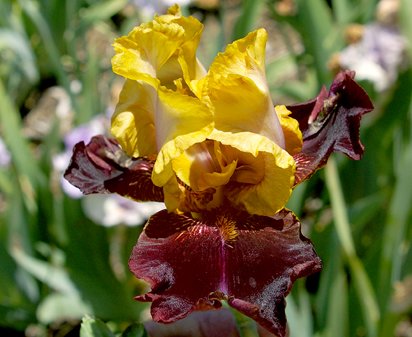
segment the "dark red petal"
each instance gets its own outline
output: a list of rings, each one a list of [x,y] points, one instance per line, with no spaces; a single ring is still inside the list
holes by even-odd
[[[121,149],[116,140],[99,135],[92,138],[89,144],[81,142],[74,147],[71,162],[64,175],[69,182],[80,189],[84,194],[101,193],[115,193],[141,201],[163,201],[163,190],[152,183],[151,177],[154,161],[144,158],[129,158]]]
[[[311,242],[300,233],[300,224],[294,215],[289,211],[283,210],[272,219],[255,216],[250,216],[243,224],[247,228],[239,230],[239,234],[228,257],[227,268],[227,273],[234,276],[228,278],[229,294],[234,297],[229,298],[230,305],[255,320],[264,327],[278,336],[285,336],[286,330],[285,303],[284,299],[291,289],[293,282],[298,278],[306,276],[320,270],[321,266],[320,260],[314,251]],[[248,222],[255,224],[254,229],[249,229]]]
[[[185,317],[199,305],[209,308],[221,305],[209,297],[212,292],[218,289],[221,276],[219,271],[223,268],[220,260],[222,245],[218,228],[206,225],[187,216],[169,213],[165,210],[157,213],[150,218],[133,251],[129,263],[130,270],[139,278],[146,280],[153,290],[147,294],[135,298],[139,300],[153,302],[151,310],[153,319],[158,322],[169,323]]]
[[[351,158],[357,160],[361,158],[364,148],[360,140],[359,135],[360,123],[362,115],[373,110],[373,105],[365,91],[353,80],[355,73],[350,71],[343,71],[336,76],[328,93],[324,87],[318,96],[314,99],[305,103],[287,107],[292,112],[291,116],[298,120],[303,136],[303,144],[302,151],[294,156],[297,168],[295,175],[295,185],[307,179],[320,168],[325,165],[331,153],[335,151],[342,152]]]
[[[153,301],[151,310],[153,319],[163,323],[173,322],[186,316],[195,309],[220,308],[220,300],[227,299],[229,304],[255,320],[264,327],[278,336],[285,336],[286,331],[285,304],[284,299],[296,279],[320,270],[321,264],[309,240],[300,234],[300,224],[291,212],[283,210],[274,218],[251,215],[228,209],[204,214],[202,220],[193,219],[187,215],[179,215],[165,211],[157,213],[150,219],[133,250],[129,263],[130,270],[139,278],[146,280],[151,287],[151,292],[136,297],[137,301]]]

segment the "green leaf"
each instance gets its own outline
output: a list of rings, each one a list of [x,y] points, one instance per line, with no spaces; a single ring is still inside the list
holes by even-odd
[[[361,305],[363,317],[368,331],[368,336],[372,337],[377,336],[378,330],[378,325],[380,321],[380,313],[375,293],[370,279],[367,274],[364,266],[357,255],[351,231],[348,217],[346,204],[344,198],[335,160],[331,156],[325,169],[325,173],[326,183],[331,200],[332,209],[334,217],[334,223],[341,247],[343,251],[349,268],[353,277],[354,287],[357,293]]]
[[[338,273],[334,275],[331,287],[329,296],[327,325],[326,329],[327,331],[326,336],[333,337],[343,337],[348,336],[349,329],[348,310],[348,289],[346,277],[341,265],[338,272]]]
[[[50,62],[50,65],[53,70],[55,75],[58,79],[60,83],[66,90],[72,98],[72,103],[76,109],[76,101],[71,90],[70,81],[68,76],[61,61],[61,54],[55,41],[51,29],[54,29],[48,25],[48,23],[39,8],[38,4],[31,0],[19,0],[19,4],[35,26],[42,40],[45,50]]]
[[[268,82],[269,86],[274,85],[279,81],[279,78],[284,78],[292,73],[296,72],[297,67],[294,56],[287,54],[276,59],[267,64],[266,69],[266,75]]]
[[[68,275],[63,268],[56,266],[51,265],[51,264],[28,255],[22,250],[16,247],[11,252],[12,257],[13,257],[18,265],[35,277],[56,291],[59,291],[66,294],[77,295],[78,293],[75,285],[73,284]]]
[[[22,125],[19,113],[6,92],[2,82],[0,80],[0,125],[8,125],[2,129],[4,140],[12,156],[12,160],[18,172],[18,177],[22,186],[26,200],[36,209],[35,187],[43,186],[46,182],[45,178],[31,152],[28,143],[23,136],[21,130]]]
[[[334,15],[337,21],[342,27],[345,25],[356,22],[367,23],[374,20],[376,0],[332,0],[332,6]]]
[[[83,92],[81,103],[79,104],[81,113],[77,115],[77,124],[88,123],[93,116],[104,111],[101,103],[101,99],[99,95],[99,75],[100,77],[99,61],[101,56],[95,51],[88,47],[88,57],[86,66],[81,78],[82,82]]]
[[[264,1],[260,0],[243,0],[242,2],[241,13],[237,21],[236,21],[234,30],[232,34],[232,41],[236,40],[245,36],[250,32],[255,29],[263,7]]]
[[[346,24],[352,21],[353,15],[353,6],[350,0],[332,0],[332,5],[336,19],[339,24]]]
[[[64,294],[54,293],[47,296],[40,304],[37,309],[37,318],[41,323],[46,324],[50,324],[54,322],[62,321],[67,320],[76,320],[81,318],[87,313],[91,313],[91,308],[83,302],[79,296]]]
[[[340,34],[338,36],[332,17],[331,12],[325,0],[313,0],[309,1],[305,0],[297,0],[298,12],[297,17],[299,24],[299,29],[303,39],[307,53],[312,56],[319,83],[318,86],[328,83],[331,79],[331,75],[327,67],[330,58],[333,52],[337,50],[342,42],[342,38]]]
[[[131,325],[121,334],[121,337],[148,337],[148,334],[144,327],[144,325],[140,323],[135,323]]]
[[[400,7],[399,16],[401,24],[400,26],[403,34],[407,37],[406,41],[412,41],[412,19],[411,21],[412,13],[412,8],[410,0],[400,0]],[[407,46],[409,49],[409,56],[412,61],[412,47],[411,43],[408,43]]]
[[[362,22],[366,22],[374,20],[375,17],[376,5],[379,2],[376,0],[362,0],[358,2],[359,6],[358,5],[357,12],[362,15],[360,15],[360,18]],[[409,0],[406,0],[409,4],[410,6]]]
[[[335,232],[333,231],[333,227],[329,227],[327,231],[323,231],[320,233],[316,233],[319,237],[315,245],[324,263],[324,267],[320,274],[319,288],[317,292],[315,304],[315,309],[318,312],[317,317],[319,326],[326,327],[330,318],[330,296],[336,275],[338,274],[342,264],[342,254],[341,249],[338,248],[338,239]],[[323,250],[323,252],[318,250]]]
[[[29,43],[22,34],[19,33],[10,29],[6,29],[2,28],[4,29],[0,29],[0,51],[8,49],[12,50],[16,66],[20,68],[26,77],[26,81],[33,83],[37,81],[39,77],[38,71],[36,67],[34,55]]]
[[[299,102],[305,101],[314,97],[318,94],[318,89],[317,85],[316,78],[313,72],[309,72],[306,76],[305,81],[291,80],[285,83],[278,87],[272,85],[270,88],[271,92],[275,93],[279,95],[284,95],[290,98],[294,101]]]
[[[11,327],[23,331],[27,328],[28,325],[36,321],[33,311],[23,307],[24,306],[16,306],[18,305],[13,306],[9,304],[0,303],[0,326]]]
[[[311,310],[310,299],[308,294],[304,287],[304,281],[300,280],[295,284],[294,288],[298,288],[295,294],[296,294],[295,298],[290,294],[286,299],[287,303],[286,310],[286,314],[288,321],[290,337],[313,337],[313,318],[311,314]]]
[[[383,233],[384,237],[380,268],[380,281],[379,286],[380,292],[381,308],[385,313],[390,311],[389,306],[395,283],[401,280],[402,274],[402,265],[404,257],[404,243],[411,214],[412,194],[412,184],[408,168],[412,167],[412,144],[409,144],[400,160],[394,192],[390,205],[387,222]],[[391,319],[384,321],[383,326],[391,323]]]
[[[80,337],[115,337],[115,336],[110,330],[107,325],[100,320],[87,315],[83,318],[81,325],[80,333]]]
[[[133,297],[139,290],[135,288],[133,284],[125,281],[129,279],[118,279],[114,272],[110,262],[111,258],[110,251],[111,247],[110,243],[111,239],[108,230],[102,226],[98,226],[86,221],[79,215],[78,219],[68,220],[67,231],[69,244],[66,248],[66,262],[69,272],[71,278],[81,294],[83,299],[92,306],[94,315],[105,319],[118,320],[130,320],[138,316],[140,311],[144,308],[146,308],[146,304],[134,301]],[[119,261],[123,266],[127,266],[127,260],[123,261]],[[137,235],[132,235],[136,240]],[[128,272],[126,275],[132,277]]]
[[[93,22],[102,21],[108,19],[117,13],[125,7],[128,1],[129,0],[111,0],[107,1],[100,1],[86,9],[81,10],[81,17],[82,23],[87,25]]]

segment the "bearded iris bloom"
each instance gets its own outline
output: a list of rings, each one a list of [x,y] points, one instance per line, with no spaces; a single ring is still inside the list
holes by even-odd
[[[348,71],[338,74],[328,92],[325,88],[311,101],[289,107],[273,105],[265,76],[265,58],[266,30],[260,29],[233,43],[217,56],[207,73],[195,55],[203,26],[195,18],[182,16],[178,7],[174,5],[166,15],[158,16],[151,22],[135,28],[128,35],[115,40],[114,72],[126,78],[112,121],[112,139],[97,135],[89,144],[80,143],[75,146],[71,164],[65,174],[66,179],[86,193],[116,193],[140,201],[164,201],[167,208],[149,219],[130,257],[129,267],[136,277],[147,281],[151,288],[150,292],[137,296],[136,300],[152,302],[151,313],[155,321],[169,323],[185,317],[195,310],[219,308],[224,299],[229,305],[252,318],[276,336],[286,335],[285,298],[295,280],[321,270],[321,262],[310,241],[301,234],[299,221],[285,205],[294,187],[324,165],[332,152],[341,151],[353,159],[359,159],[363,152],[359,131],[361,116],[373,108],[369,98],[353,79],[354,73]]]

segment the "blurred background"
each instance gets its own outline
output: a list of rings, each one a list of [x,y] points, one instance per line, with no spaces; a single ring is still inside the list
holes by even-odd
[[[354,162],[339,154],[333,156],[327,167],[296,189],[288,206],[302,219],[304,234],[311,238],[324,264],[323,272],[297,281],[287,300],[287,313],[291,337],[331,336],[412,337],[412,110],[412,71],[411,66],[412,0],[188,0],[184,1],[104,0],[1,0],[0,8],[0,336],[79,336],[81,318],[87,314],[102,320],[97,325],[102,337],[118,335],[133,322],[149,320],[148,305],[132,301],[145,287],[127,270],[127,260],[147,217],[163,207],[161,203],[139,204],[114,196],[84,196],[62,180],[62,173],[67,166],[73,145],[80,140],[88,141],[92,135],[106,133],[122,82],[111,70],[112,44],[114,38],[126,34],[134,26],[151,19],[154,13],[164,14],[169,4],[180,3],[184,14],[194,15],[205,24],[198,56],[206,68],[225,45],[259,27],[265,27],[269,33],[267,49],[267,77],[275,104],[299,103],[315,97],[323,85],[329,86],[335,74],[341,69],[352,69],[374,103],[376,109],[362,120],[361,138],[366,150],[363,160]],[[255,324],[237,313],[233,313],[240,336],[257,336]],[[129,336],[142,336],[146,333],[138,327]],[[82,336],[98,336],[91,332],[82,331]]]

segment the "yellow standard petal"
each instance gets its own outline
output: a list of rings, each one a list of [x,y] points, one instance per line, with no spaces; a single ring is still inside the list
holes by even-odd
[[[219,54],[213,62],[207,75],[204,79],[193,83],[194,89],[197,95],[209,103],[215,111],[215,125],[216,129],[227,132],[251,132],[265,136],[283,148],[285,144],[283,132],[272,103],[265,75],[265,49],[267,34],[263,28],[249,34],[244,38],[236,41],[227,47],[224,53]]]
[[[170,160],[195,143],[204,140],[213,128],[213,118],[212,113],[201,101],[196,98],[173,91],[161,86],[157,90],[149,84],[143,81],[137,81],[127,80],[121,92],[118,105],[112,118],[112,124],[111,131],[125,151],[133,157],[155,155],[159,153],[155,166],[154,172],[155,182],[161,186],[171,177],[161,178],[164,174],[163,169],[168,166]]]
[[[126,80],[119,97],[119,101],[117,105],[112,119],[111,130],[112,135],[116,138],[125,152],[129,155],[134,157],[155,155],[158,152],[157,147],[155,127],[155,113],[156,103],[158,99],[156,89],[146,83],[139,81]]]
[[[184,72],[186,77],[194,79],[198,76],[202,76],[202,68],[196,58],[196,49],[198,45],[203,26],[198,20],[192,17],[182,17],[178,7],[175,6],[170,9],[168,14],[156,17],[152,22],[146,23],[134,28],[128,35],[116,39],[114,44],[115,52],[116,53],[112,60],[113,71],[118,74],[129,79],[136,80],[143,80],[150,83],[155,86],[159,80],[161,85],[172,87],[174,80],[183,77]]]
[[[178,157],[187,149],[194,144],[204,141],[213,130],[214,125],[212,112],[206,105],[196,98],[172,91],[162,87],[159,91],[159,100],[157,103],[155,116],[156,136],[156,141],[158,145],[159,151],[154,167],[152,178],[154,184],[161,186],[165,185],[170,178],[174,175],[171,164],[172,160]]]

